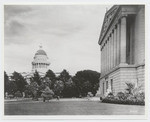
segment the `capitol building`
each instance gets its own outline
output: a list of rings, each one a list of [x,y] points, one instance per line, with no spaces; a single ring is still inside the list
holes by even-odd
[[[48,67],[50,64],[49,59],[48,61],[48,57],[46,53],[42,48],[42,46],[39,46],[39,49],[35,54],[34,58],[32,62],[32,72],[33,72],[37,71],[40,75],[41,73],[41,75],[46,73],[48,69]]]
[[[22,72],[21,75],[25,78],[28,83],[30,83],[30,78],[33,77],[35,72],[37,71],[39,74],[41,78],[45,76],[45,75],[48,70],[50,64],[49,59],[46,53],[43,49],[42,46],[39,46],[39,48],[36,52],[33,58],[33,61],[31,62],[32,68],[30,72]]]

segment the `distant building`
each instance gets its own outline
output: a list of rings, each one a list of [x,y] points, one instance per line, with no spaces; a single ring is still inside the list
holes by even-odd
[[[37,50],[36,54],[35,52],[34,60],[32,62],[32,70],[28,72],[20,72],[21,75],[26,79],[27,83],[31,84],[30,83],[30,77],[31,79],[34,75],[35,71],[37,71],[42,79],[43,79],[43,78],[48,70],[49,64],[50,66],[49,60],[46,53],[42,48],[42,46],[39,46],[39,50]],[[12,80],[11,77],[13,74],[14,73],[11,73],[8,75],[10,80]]]
[[[145,25],[145,6],[143,5],[115,5],[106,12],[100,35],[99,42],[98,42],[101,47],[101,67],[100,88],[100,94],[105,96],[108,92],[112,91],[114,95],[121,91],[124,91],[126,87],[126,82],[131,82],[135,84],[136,86],[141,85],[143,85],[143,89],[144,89],[145,75]]]
[[[34,59],[32,63],[32,72],[36,72],[35,71],[39,72],[40,75],[46,75],[44,74],[48,71],[48,67],[50,64],[48,60],[47,54],[46,53],[42,48],[42,46],[40,46],[40,48],[35,54]]]

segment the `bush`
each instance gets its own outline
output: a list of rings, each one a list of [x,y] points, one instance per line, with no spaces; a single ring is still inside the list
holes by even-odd
[[[109,98],[114,99],[114,97],[113,93],[110,92],[107,96]]]
[[[125,100],[127,98],[127,94],[123,93],[124,92],[119,92],[117,95],[117,97],[121,100]]]
[[[18,91],[15,93],[15,97],[18,97],[16,98],[21,97],[22,97],[22,95],[20,91]]]
[[[141,87],[143,86],[136,87],[135,89],[135,85],[131,83],[126,83],[127,86],[126,91],[125,93],[121,92],[120,92],[115,96],[111,93],[108,94],[107,97],[106,97],[101,101],[107,103],[122,104],[137,105],[145,105],[145,93],[143,92],[141,92]]]
[[[115,96],[107,94],[109,95],[103,99],[102,102],[107,103],[121,104],[136,105],[145,105],[145,103],[144,99],[143,99],[145,95],[143,94],[145,93],[138,94],[136,97],[132,95],[121,92],[120,92]]]
[[[121,104],[135,105],[145,105],[145,102],[144,101],[140,101],[136,99],[132,99],[120,100],[113,98],[114,99],[110,98],[107,97],[103,99],[102,102],[107,103]]]
[[[10,94],[9,94],[7,98],[12,99],[10,98],[14,98],[14,95]]]
[[[88,92],[87,97],[93,97],[93,94],[90,92]]]

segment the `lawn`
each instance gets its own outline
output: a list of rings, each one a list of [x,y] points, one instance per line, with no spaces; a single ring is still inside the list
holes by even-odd
[[[129,105],[122,105],[114,104],[102,103],[98,101],[53,101],[47,102],[37,101],[5,101],[5,112],[4,110],[5,115],[144,115],[144,112],[145,106]]]

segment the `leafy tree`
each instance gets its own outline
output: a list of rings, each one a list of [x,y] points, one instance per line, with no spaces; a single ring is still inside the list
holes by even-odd
[[[82,88],[83,86],[82,94],[83,96],[87,96],[87,93],[92,91],[92,85],[89,81],[85,81],[87,82],[84,82]]]
[[[97,83],[95,83],[93,87],[94,90],[92,92],[93,95],[95,96],[97,92],[97,91],[99,88],[99,82]]]
[[[60,80],[56,80],[58,81],[55,81],[54,85],[54,89],[53,90],[55,94],[55,95],[60,96],[61,95],[64,88],[64,82]]]
[[[37,82],[38,85],[41,85],[41,78],[38,72],[36,70],[33,77],[33,81]]]
[[[25,92],[24,90],[25,94],[25,98],[26,96],[27,98],[32,95],[32,92],[31,87],[28,83],[25,87]],[[32,83],[32,82],[31,81],[31,83]]]
[[[9,88],[8,89],[9,79],[7,74],[4,70],[4,93],[7,92],[8,92]]]
[[[17,86],[15,82],[14,81],[10,81],[6,72],[4,72],[4,93],[7,92],[9,94],[15,95],[14,94],[17,90]]]
[[[75,83],[77,88],[79,89],[77,90],[79,94],[83,94],[81,95],[83,96],[87,95],[88,92],[93,92],[91,93],[95,96],[97,89],[98,91],[98,87],[99,81],[100,73],[99,73],[95,71],[89,70],[86,70],[82,71],[78,71],[74,77],[73,79]]]
[[[23,92],[25,88],[25,86],[27,83],[24,78],[20,73],[16,72],[15,71],[11,77],[12,81],[14,81],[14,83],[15,83],[17,87],[17,91]]]
[[[14,95],[15,93],[15,91],[16,93],[18,89],[16,83],[13,81],[9,81],[9,83],[7,87],[8,87],[8,92],[7,90],[8,94],[10,94]]]
[[[67,82],[71,76],[69,75],[68,71],[64,69],[60,74],[58,78],[64,82]]]
[[[33,99],[37,99],[38,95],[38,90],[39,86],[37,82],[35,81],[31,82],[31,83],[29,87],[30,90],[32,94],[33,98]]]
[[[47,71],[45,76],[46,80],[50,80],[47,82],[50,82],[50,88],[53,89],[54,84],[56,80],[56,76],[54,72],[51,70],[49,70]]]
[[[49,69],[46,73],[45,77],[47,77],[51,80],[56,80],[56,78],[55,73],[51,70]]]
[[[64,88],[62,92],[64,98],[65,97],[74,97],[77,95],[75,94],[76,90],[75,83],[73,82],[71,78],[66,82],[64,84]]]

